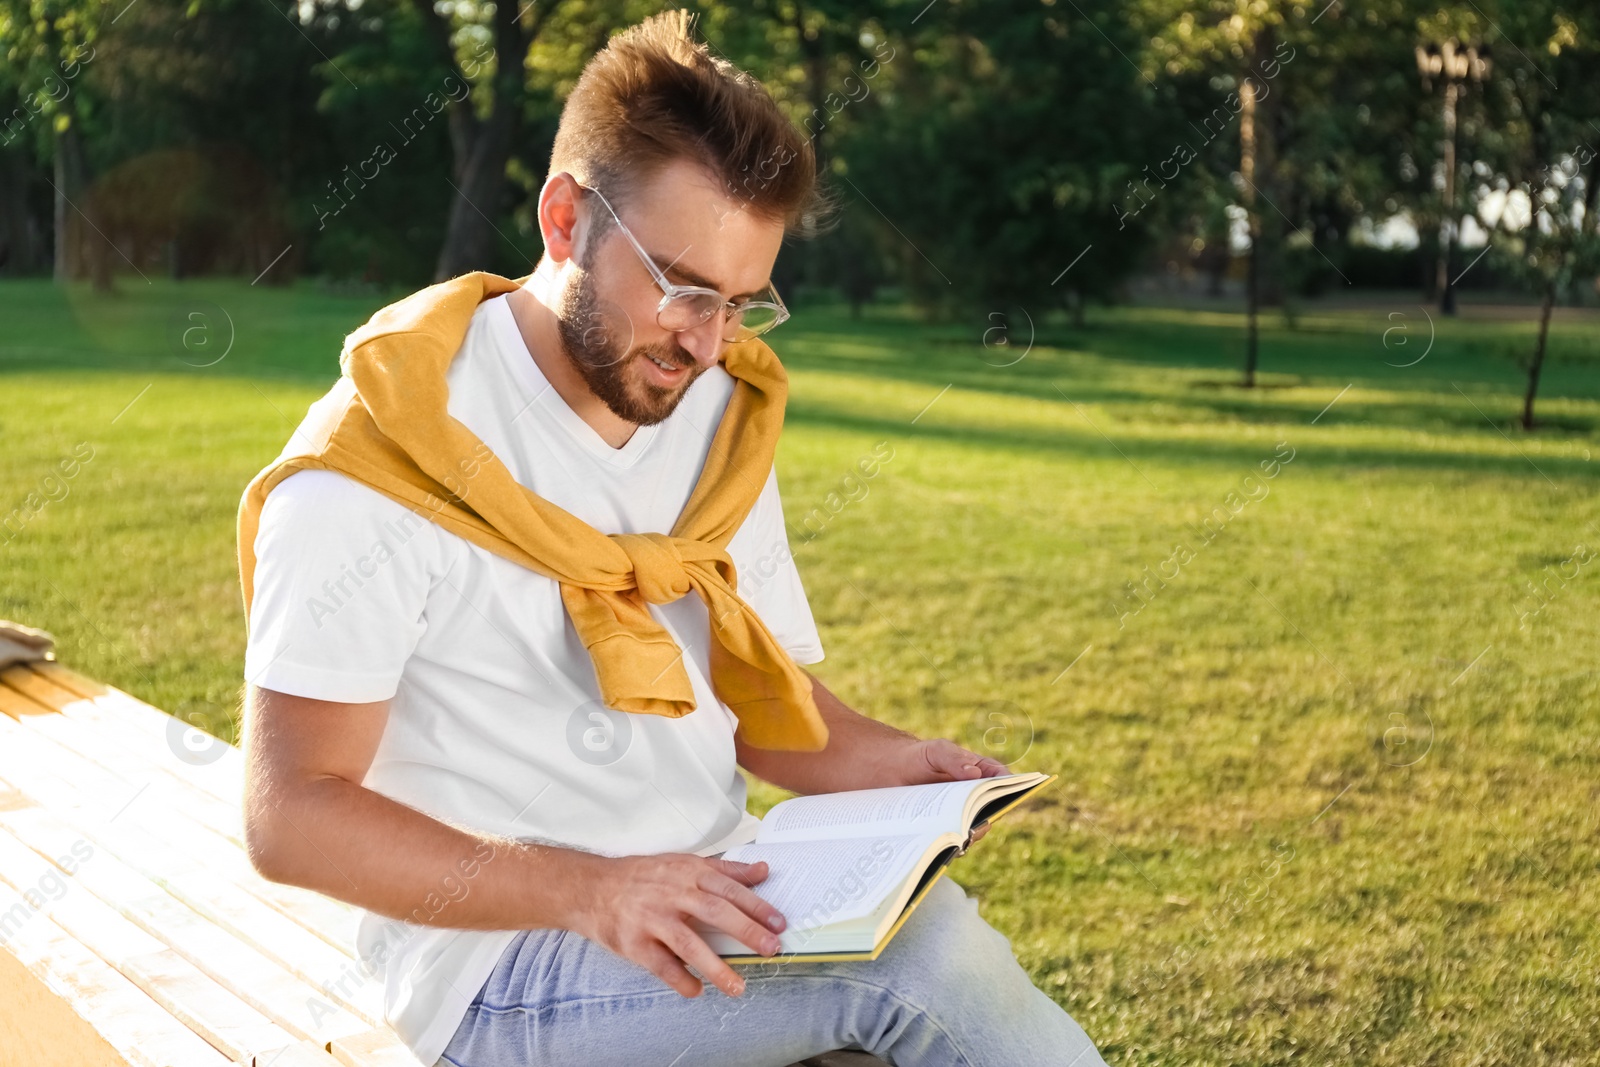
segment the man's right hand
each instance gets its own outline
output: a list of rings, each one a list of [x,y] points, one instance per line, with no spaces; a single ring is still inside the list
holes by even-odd
[[[767,878],[766,863],[749,864],[679,853],[605,859],[599,867],[571,929],[655,974],[684,997],[698,997],[705,987],[684,965],[690,965],[728,996],[743,994],[745,981],[711,949],[689,923],[691,917],[730,935],[766,956],[779,951],[778,932],[786,925],[782,914],[748,888]]]
[[[748,888],[767,878],[766,864],[745,864],[682,853],[610,858],[583,851],[472,834],[362,786],[388,721],[389,703],[345,704],[298,697],[250,686],[246,704],[246,841],[252,866],[268,880],[306,887],[390,918],[465,929],[567,928],[648,969],[686,998],[704,991],[686,964],[731,996],[741,995],[744,983],[689,924],[691,918],[731,935],[765,956],[777,952],[783,917]]]

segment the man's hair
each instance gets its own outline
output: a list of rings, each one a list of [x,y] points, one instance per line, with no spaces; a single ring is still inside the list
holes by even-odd
[[[701,165],[728,196],[764,218],[783,222],[788,230],[808,229],[823,205],[818,189],[811,142],[792,125],[760,82],[693,39],[688,11],[665,11],[617,35],[588,62],[564,106],[554,142],[550,173],[568,172],[582,185],[598,188],[616,205],[669,163],[683,158]],[[604,211],[595,217],[604,230]]]

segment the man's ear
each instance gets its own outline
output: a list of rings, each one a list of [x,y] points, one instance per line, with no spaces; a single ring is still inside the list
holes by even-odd
[[[566,172],[558,172],[548,177],[541,190],[538,203],[538,218],[546,254],[558,264],[572,259],[581,242],[583,225],[578,203],[581,197],[581,190],[574,178]]]

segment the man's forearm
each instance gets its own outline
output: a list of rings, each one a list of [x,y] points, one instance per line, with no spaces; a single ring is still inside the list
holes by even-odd
[[[903,772],[906,750],[919,742],[914,735],[864,716],[848,707],[812,675],[814,700],[830,734],[825,748],[818,752],[782,752],[740,747],[740,763],[751,772],[776,785],[799,794],[814,794],[910,783]]]
[[[604,863],[604,858],[578,851],[465,832],[350,781],[330,776],[301,786],[290,796],[262,796],[254,802],[251,817],[252,854],[263,860],[263,873],[274,880],[302,886],[383,915],[425,925],[480,929],[565,928],[581,905],[579,885],[591,865]]]

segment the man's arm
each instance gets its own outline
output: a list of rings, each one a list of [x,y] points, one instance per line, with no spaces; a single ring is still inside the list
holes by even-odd
[[[818,752],[785,752],[752,748],[735,735],[738,764],[770,783],[802,795],[879,787],[974,779],[1010,773],[1001,761],[978,755],[946,739],[923,739],[867,717],[849,708],[809,671],[815,701],[830,734],[825,748]]]
[[[781,915],[747,888],[767,877],[766,864],[742,864],[678,853],[616,858],[474,833],[442,822],[362,786],[388,719],[389,703],[345,704],[298,697],[250,686],[245,706],[245,837],[251,864],[267,879],[306,887],[382,915],[426,925],[479,929],[568,928],[645,967],[684,996],[697,996],[704,987],[685,967],[686,962],[730,996],[742,993],[744,981],[716,956],[686,921],[692,915],[768,954],[778,951],[774,931],[784,928]]]

